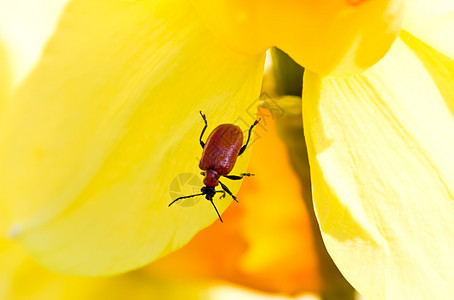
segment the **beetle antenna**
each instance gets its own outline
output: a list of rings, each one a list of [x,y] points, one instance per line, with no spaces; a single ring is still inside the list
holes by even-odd
[[[209,200],[212,204],[221,222],[223,223],[223,221],[220,214],[219,213],[213,201],[214,200]]]
[[[197,196],[205,195],[205,193],[198,193],[200,194],[195,194],[187,196],[180,197],[174,200],[168,205],[169,207],[174,203],[180,200],[187,198],[189,198]]]

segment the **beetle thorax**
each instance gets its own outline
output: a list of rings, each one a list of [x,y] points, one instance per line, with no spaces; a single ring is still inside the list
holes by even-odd
[[[220,178],[220,174],[219,174],[214,170],[211,169],[206,171],[206,175],[203,181],[204,185],[209,187],[213,187],[218,186],[219,183],[218,180]]]

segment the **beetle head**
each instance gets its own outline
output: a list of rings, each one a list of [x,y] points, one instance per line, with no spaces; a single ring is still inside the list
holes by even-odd
[[[215,189],[216,188],[212,187],[205,186],[201,188],[201,192],[204,194],[205,194],[207,200],[212,200],[214,196],[216,193]]]

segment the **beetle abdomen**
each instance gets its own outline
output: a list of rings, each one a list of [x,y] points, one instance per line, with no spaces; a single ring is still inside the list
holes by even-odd
[[[221,175],[228,175],[234,166],[243,142],[243,134],[241,130],[238,126],[231,124],[221,124],[212,131],[207,140],[203,150],[202,157],[199,164],[199,168],[203,170],[214,170]]]

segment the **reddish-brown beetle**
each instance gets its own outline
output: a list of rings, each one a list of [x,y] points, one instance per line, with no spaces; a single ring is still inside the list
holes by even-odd
[[[169,206],[182,199],[205,195],[206,199],[211,202],[221,222],[223,221],[212,199],[216,193],[224,193],[220,198],[224,198],[226,192],[236,201],[238,202],[236,198],[226,185],[219,181],[220,176],[233,180],[240,180],[245,176],[252,176],[253,174],[247,173],[243,173],[239,175],[228,175],[235,165],[237,157],[245,151],[250,139],[252,130],[258,123],[260,119],[255,121],[250,127],[246,144],[242,146],[243,140],[243,134],[240,128],[233,124],[221,124],[212,131],[207,140],[206,145],[202,140],[203,135],[208,125],[205,115],[200,110],[200,114],[204,121],[205,125],[200,136],[200,144],[204,150],[198,167],[204,172],[200,173],[205,176],[203,182],[205,186],[201,188],[201,193],[180,197],[172,201]],[[214,188],[220,184],[223,189],[216,191]]]

